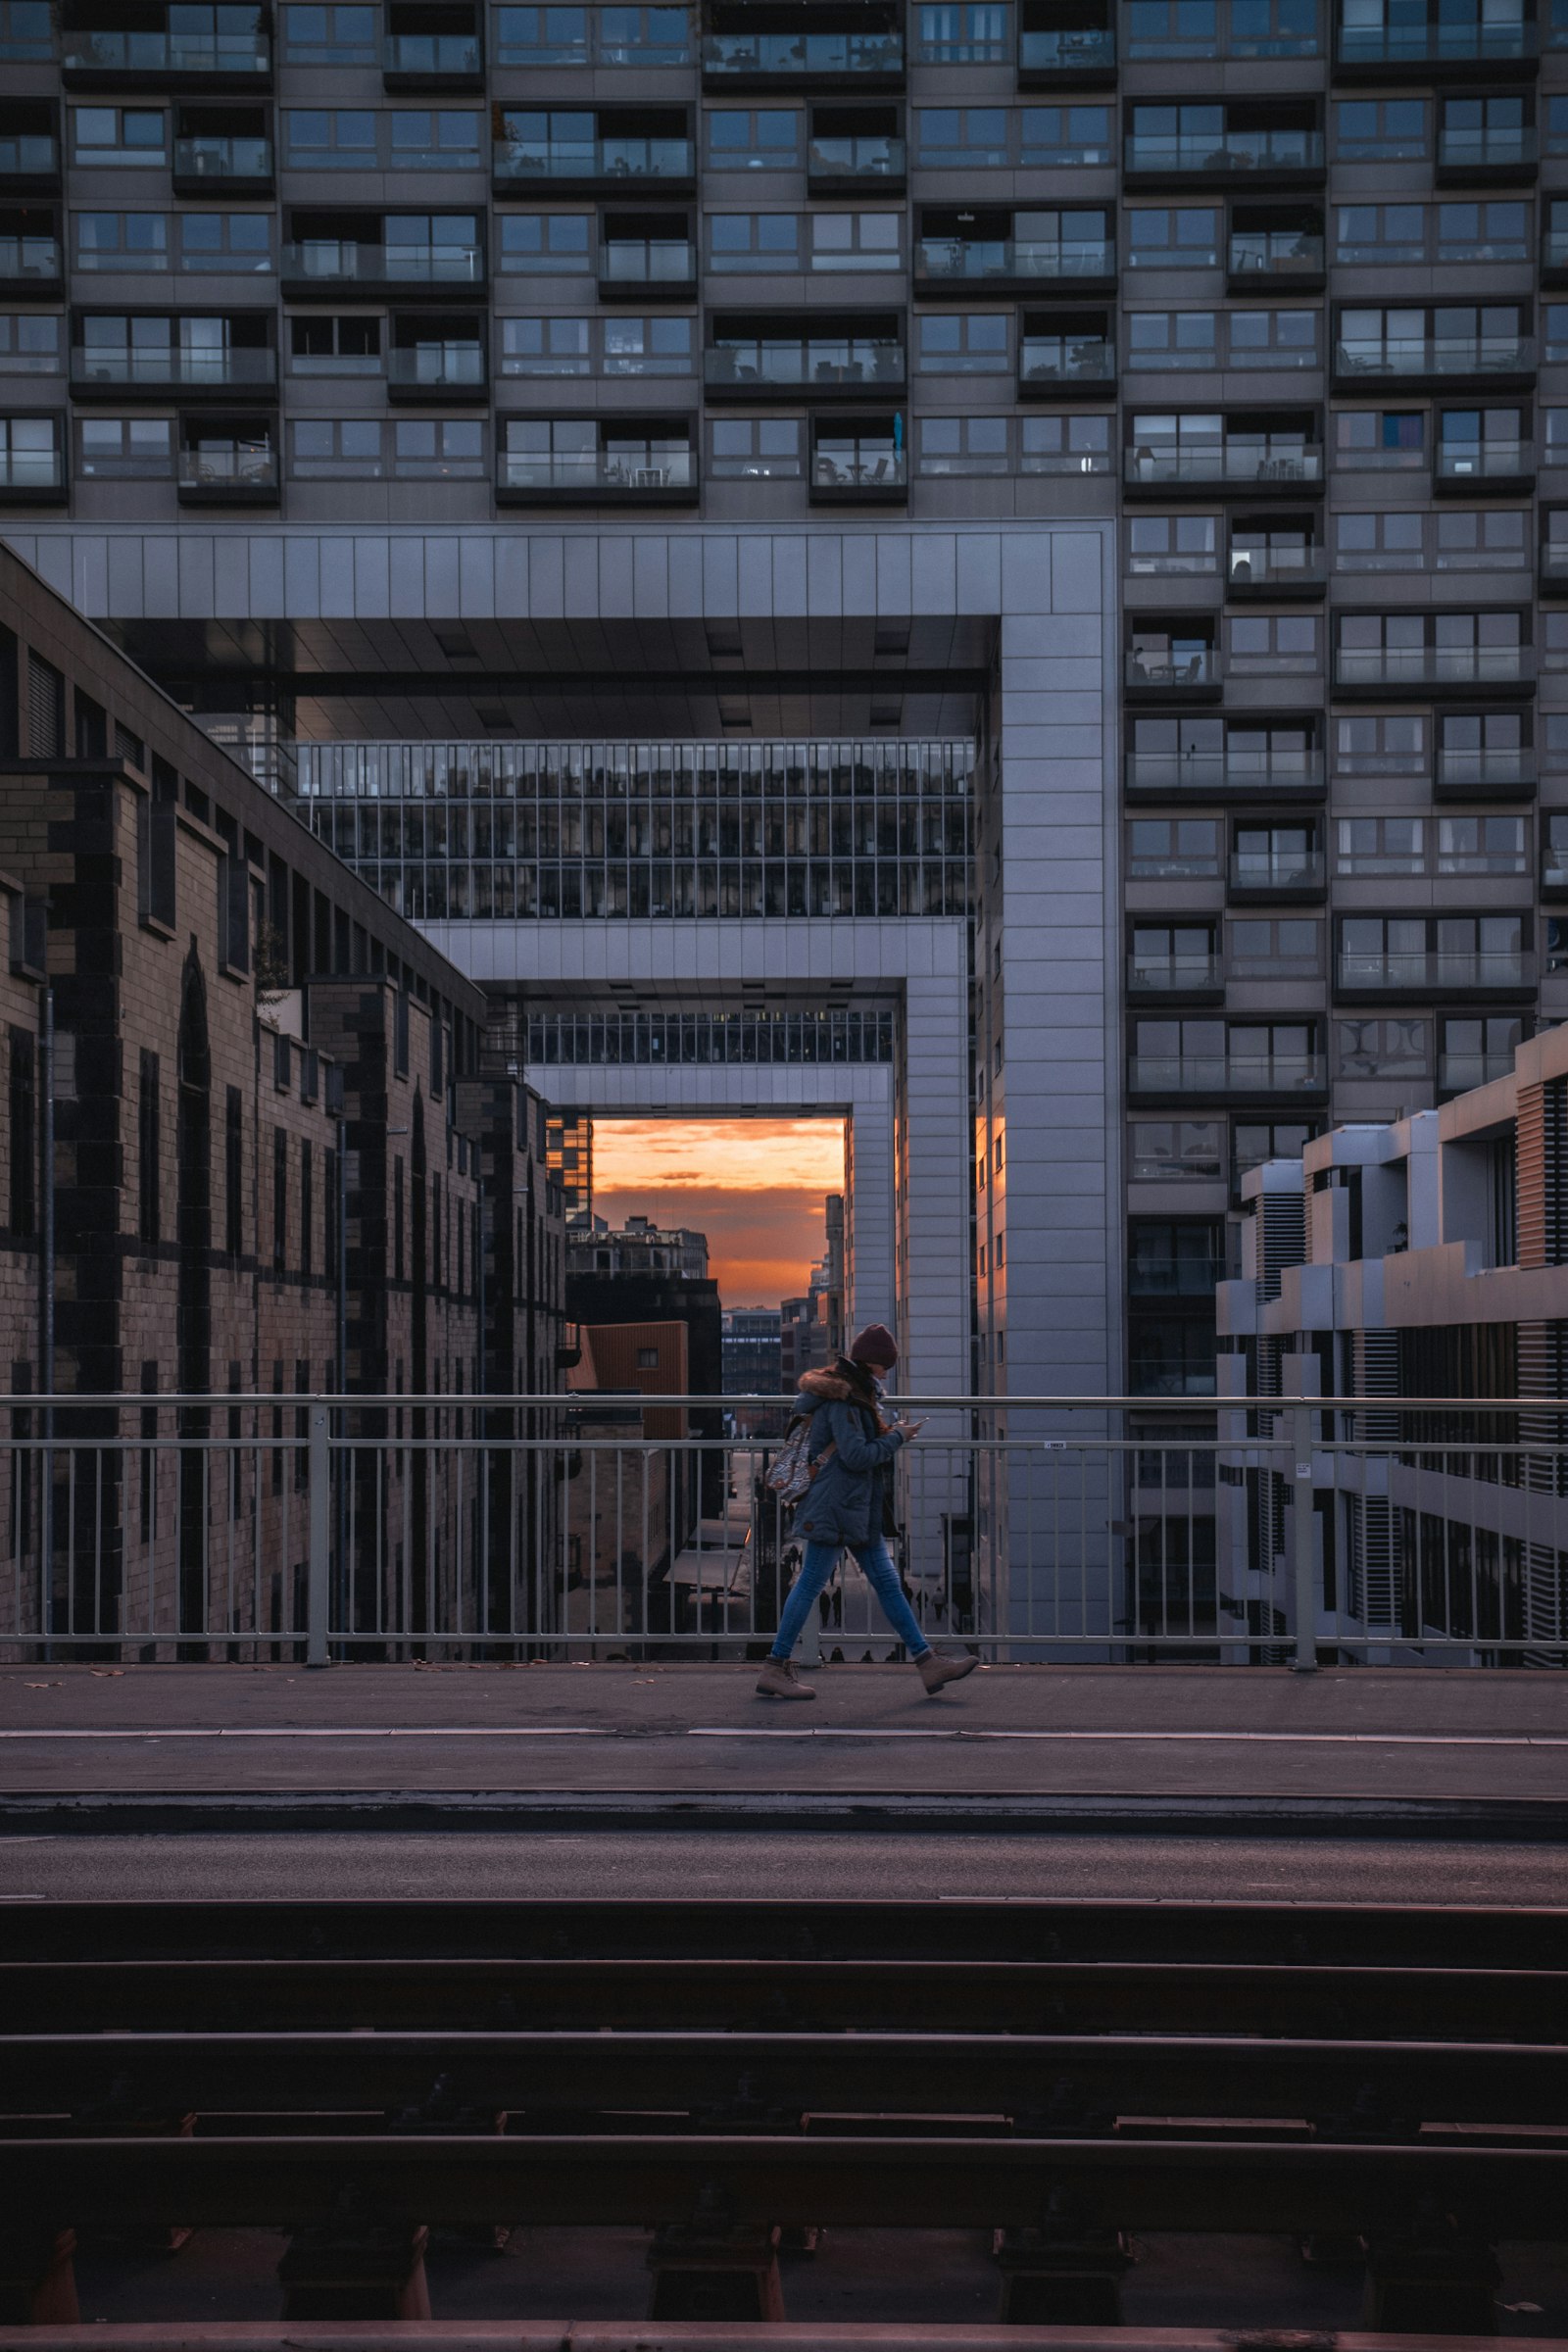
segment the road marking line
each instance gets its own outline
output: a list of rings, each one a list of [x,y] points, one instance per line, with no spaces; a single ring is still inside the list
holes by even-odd
[[[1568,1747],[1568,1735],[1469,1735],[1177,1730],[1117,1730],[852,1727],[824,1726],[807,1727],[714,1726],[637,1731],[636,1738],[682,1737],[741,1740],[843,1740],[1168,1743],[1383,1744],[1425,1747]],[[625,1735],[612,1726],[511,1726],[487,1727],[228,1727],[150,1729],[11,1729],[0,1731],[0,1740],[42,1741],[300,1740],[358,1740],[593,1738],[617,1739]]]

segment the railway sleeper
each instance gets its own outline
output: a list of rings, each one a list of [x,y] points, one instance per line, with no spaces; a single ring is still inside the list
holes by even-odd
[[[0,2229],[0,2326],[70,2325],[80,2320],[74,2274],[75,2233],[73,2230],[24,2225]]]
[[[426,2321],[432,2316],[424,2264],[429,2232],[425,2227],[407,2223],[378,2226],[351,2222],[296,2229],[276,2270],[283,2292],[281,2316],[285,2321]]]

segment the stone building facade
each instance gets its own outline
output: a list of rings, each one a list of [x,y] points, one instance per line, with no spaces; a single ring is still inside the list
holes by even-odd
[[[491,1434],[475,1407],[414,1402],[557,1388],[564,1261],[560,1193],[546,1181],[543,1102],[514,1079],[485,1066],[483,998],[249,775],[15,558],[0,556],[0,892],[11,919],[0,996],[0,1076],[8,1107],[0,1154],[0,1369],[12,1394],[58,1400],[12,1410],[3,1633],[145,1650],[299,1632],[307,1544],[305,1399],[322,1394],[412,1400],[341,1416],[343,1431],[404,1439],[373,1469],[358,1454],[337,1521],[334,1626],[363,1643],[483,1605],[507,1628],[538,1520],[473,1509],[479,1455],[447,1442]]]

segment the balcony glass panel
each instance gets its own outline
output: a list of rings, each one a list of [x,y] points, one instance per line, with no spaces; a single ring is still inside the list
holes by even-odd
[[[812,482],[819,488],[888,490],[907,482],[907,453],[887,435],[818,437],[812,452]]]
[[[1484,126],[1440,127],[1438,141],[1438,167],[1481,172],[1498,170],[1518,170],[1535,164],[1537,153],[1537,138],[1533,126]]]
[[[1514,1075],[1514,1055],[1512,1052],[1444,1053],[1439,1055],[1439,1089],[1448,1093],[1464,1092]]]
[[[201,135],[176,139],[174,151],[174,175],[211,181],[220,184],[237,179],[256,180],[270,178],[272,172],[272,150],[270,140],[259,137]]]
[[[1248,436],[1188,447],[1142,445],[1124,452],[1125,479],[1130,484],[1239,482],[1307,482],[1322,478],[1322,451],[1319,445],[1295,442],[1284,445],[1268,438]]]
[[[710,35],[703,41],[702,62],[705,74],[792,76],[887,75],[903,73],[905,43],[897,32],[728,32]]]
[[[95,30],[65,35],[63,64],[66,70],[158,74],[267,74],[270,69],[270,42],[258,30],[174,31],[153,30]]]
[[[705,353],[705,379],[710,386],[871,384],[901,382],[905,374],[905,351],[899,343],[867,338],[838,337],[797,341],[727,342]]]
[[[383,41],[383,71],[389,74],[434,76],[478,75],[482,69],[482,54],[478,37],[472,33],[413,32],[387,34]]]
[[[1140,1054],[1130,1057],[1129,1090],[1134,1093],[1172,1093],[1219,1097],[1250,1094],[1272,1094],[1322,1089],[1326,1083],[1326,1064],[1321,1054],[1232,1055],[1228,1054],[1172,1055]]]
[[[1516,440],[1492,439],[1465,442],[1446,441],[1440,443],[1436,459],[1436,474],[1439,479],[1459,481],[1484,480],[1490,477],[1515,478],[1535,471],[1534,445]]]
[[[501,456],[501,484],[506,488],[578,492],[657,490],[690,486],[695,479],[695,452],[686,444],[660,441],[617,443],[614,448],[508,451]]]
[[[683,240],[650,240],[642,242],[615,242],[601,248],[598,272],[601,280],[622,284],[689,284],[696,276],[696,258],[694,246]]]
[[[607,138],[558,139],[529,143],[510,138],[497,149],[495,167],[499,178],[577,180],[589,179],[637,180],[690,178],[694,169],[693,142],[681,137],[618,135]]]
[[[1229,239],[1228,268],[1229,275],[1262,279],[1285,278],[1322,273],[1325,266],[1325,242],[1323,236],[1287,229],[1234,231]]]
[[[1130,992],[1142,996],[1173,995],[1218,988],[1223,984],[1224,966],[1222,959],[1214,955],[1178,955],[1161,957],[1152,957],[1135,955],[1128,957],[1127,982]]]
[[[885,134],[813,136],[808,143],[808,176],[877,182],[902,178],[906,173],[906,148],[904,138]]]
[[[221,344],[181,346],[171,343],[135,346],[95,344],[72,350],[72,375],[76,381],[130,386],[158,387],[169,384],[196,389],[234,386],[270,386],[275,379],[276,354],[271,348],[230,348]]]
[[[1070,336],[1025,336],[1021,347],[1020,382],[1079,382],[1089,385],[1110,384],[1115,376],[1114,345],[1108,340]]]
[[[1218,685],[1222,675],[1218,655],[1211,649],[1184,650],[1166,661],[1152,653],[1133,652],[1127,655],[1125,662],[1125,683],[1134,690],[1147,688],[1178,692],[1185,688]]]
[[[1410,336],[1342,340],[1336,344],[1336,370],[1343,375],[1384,376],[1479,375],[1524,372],[1534,368],[1534,340],[1528,336],[1438,337]]]
[[[47,133],[23,133],[0,138],[0,176],[42,175],[55,172],[59,165],[59,151],[55,139]]]
[[[239,442],[231,443],[209,442],[197,447],[184,447],[179,451],[177,479],[183,487],[214,488],[231,487],[252,490],[275,486],[277,479],[276,455],[270,446]]]
[[[431,342],[403,347],[394,346],[387,356],[388,383],[409,387],[420,386],[472,392],[485,384],[484,353],[478,345],[468,342]]]
[[[1402,12],[1386,19],[1382,8],[1365,6],[1364,0],[1346,0],[1337,39],[1341,65],[1414,69],[1435,63],[1494,63],[1523,60],[1536,54],[1536,30],[1518,15],[1488,9],[1485,16],[1444,12],[1441,22],[1404,18]]]
[[[1335,659],[1335,680],[1342,687],[1373,684],[1416,688],[1424,686],[1502,686],[1524,682],[1533,674],[1532,648],[1519,645],[1499,646],[1338,648]]]
[[[46,280],[58,278],[62,272],[61,250],[57,240],[47,236],[0,236],[0,277],[11,279],[35,278]]]
[[[1303,128],[1285,127],[1274,129],[1226,129],[1211,133],[1131,133],[1126,140],[1125,170],[1141,173],[1210,173],[1222,172],[1242,174],[1319,168],[1324,160],[1321,133]]]
[[[1128,789],[1200,796],[1229,789],[1289,792],[1320,787],[1323,774],[1321,755],[1314,751],[1206,751],[1191,748],[1177,752],[1132,752],[1126,758]]]
[[[1103,238],[1066,240],[1000,239],[977,240],[944,237],[921,238],[916,255],[916,276],[931,280],[983,281],[988,278],[1018,279],[1103,278],[1115,274],[1114,245]]]
[[[53,443],[52,427],[40,420],[36,426],[38,442],[36,447],[19,446],[19,424],[24,420],[10,421],[8,441],[0,447],[0,491],[37,491],[61,488],[65,480],[64,452]]]
[[[1115,66],[1116,50],[1114,33],[1108,28],[1025,29],[1019,35],[1018,60],[1021,71],[1031,74],[1049,73],[1066,75],[1107,72]]]
[[[1229,577],[1233,587],[1276,587],[1283,591],[1294,585],[1299,587],[1327,579],[1326,554],[1320,546],[1288,544],[1239,546],[1233,542],[1229,559]]]
[[[1241,850],[1232,854],[1229,864],[1230,887],[1237,891],[1278,891],[1282,893],[1311,891],[1322,887],[1325,879],[1325,860],[1321,852],[1310,850],[1277,849],[1269,850]]]
[[[1437,754],[1437,781],[1440,791],[1486,791],[1527,790],[1535,781],[1536,767],[1534,752],[1527,747],[1494,750],[1477,749],[1452,750],[1440,747]],[[1480,820],[1513,825],[1517,819]]]
[[[1345,988],[1398,991],[1449,991],[1471,989],[1520,988],[1533,983],[1535,956],[1522,950],[1475,951],[1362,951],[1342,949],[1337,958],[1338,983]]]

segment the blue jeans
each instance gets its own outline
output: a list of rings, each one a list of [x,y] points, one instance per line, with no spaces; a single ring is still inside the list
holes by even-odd
[[[864,1544],[848,1546],[865,1576],[898,1641],[917,1659],[930,1647],[912,1613],[881,1535]],[[809,1542],[784,1608],[770,1656],[780,1661],[789,1658],[816,1600],[829,1582],[843,1546],[823,1542]]]

